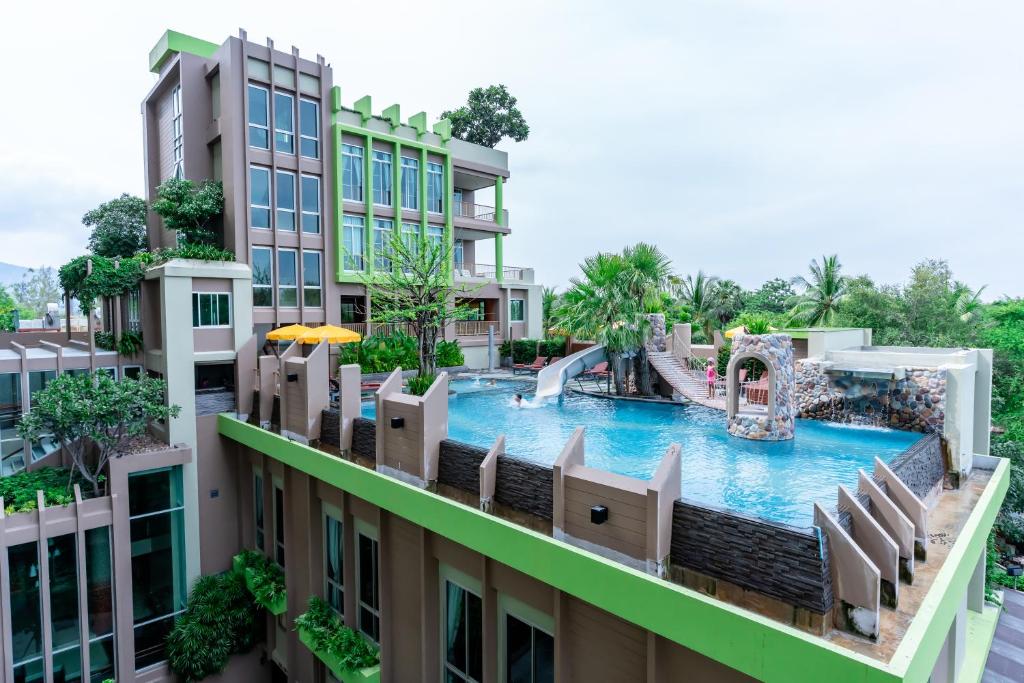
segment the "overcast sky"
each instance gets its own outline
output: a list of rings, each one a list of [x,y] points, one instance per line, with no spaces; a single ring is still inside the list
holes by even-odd
[[[690,0],[663,3],[543,2],[244,3],[176,0],[172,3],[16,3],[7,9],[1,51],[5,84],[0,113],[0,262],[58,265],[83,251],[87,235],[79,220],[85,211],[122,192],[143,193],[140,102],[156,78],[147,71],[147,53],[167,27],[220,43],[243,26],[256,42],[269,35],[282,50],[296,44],[310,59],[321,52],[331,64],[345,104],[371,93],[376,111],[398,101],[405,116],[423,109],[432,117],[463,102],[471,87],[501,82],[515,94],[532,129],[527,143],[501,143],[509,151],[512,176],[505,195],[513,234],[506,242],[506,264],[536,267],[538,280],[562,287],[588,254],[642,240],[658,243],[682,274],[702,269],[753,288],[768,278],[802,273],[812,257],[837,252],[849,274],[868,273],[880,282],[903,282],[912,264],[926,257],[948,259],[956,276],[976,286],[987,282],[989,298],[1024,294],[1021,272],[1024,205],[1024,4],[1017,2]]]

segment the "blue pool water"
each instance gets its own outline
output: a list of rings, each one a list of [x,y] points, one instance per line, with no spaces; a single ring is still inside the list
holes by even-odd
[[[518,408],[511,404],[514,393],[522,393],[527,401],[532,398],[532,384],[502,381],[495,386],[480,385],[473,380],[455,380],[449,385],[456,393],[449,400],[449,438],[486,448],[501,434],[506,434],[506,451],[513,456],[551,465],[576,427],[585,426],[586,465],[644,479],[650,478],[670,443],[681,444],[682,497],[796,526],[811,525],[815,500],[830,508],[835,504],[838,483],[856,488],[858,468],[871,470],[876,455],[887,463],[919,439],[921,434],[870,427],[847,426],[809,420],[797,420],[795,439],[782,442],[761,442],[732,437],[726,432],[724,414],[704,407],[619,401],[572,394],[553,399],[537,407]],[[363,416],[373,419],[374,407],[372,402],[363,404]]]

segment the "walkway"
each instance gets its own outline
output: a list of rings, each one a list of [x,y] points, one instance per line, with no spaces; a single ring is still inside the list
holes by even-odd
[[[1003,592],[1004,610],[1000,614],[998,623],[982,679],[982,683],[1004,683],[1024,681],[1024,593],[1006,589]]]
[[[660,352],[650,351],[648,357],[651,365],[657,372],[659,376],[670,384],[676,393],[690,401],[707,407],[725,411],[725,398],[708,398],[706,377],[703,373],[686,368],[671,352]]]

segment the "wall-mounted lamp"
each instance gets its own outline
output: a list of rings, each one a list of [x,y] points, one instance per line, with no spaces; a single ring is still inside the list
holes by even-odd
[[[399,429],[404,427],[404,417],[390,417],[390,423],[392,428]]]
[[[287,381],[290,382],[298,382],[299,377],[297,373],[290,373],[288,374],[287,375]]]
[[[590,514],[591,512],[591,523],[599,525],[607,521],[608,517],[608,510],[606,506],[602,505],[596,505],[591,507]]]

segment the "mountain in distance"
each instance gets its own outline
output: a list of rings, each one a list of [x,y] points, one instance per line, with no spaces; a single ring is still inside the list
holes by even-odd
[[[30,269],[26,267],[16,265],[3,262],[0,262],[0,284],[7,286],[20,282],[23,275],[27,273]]]

